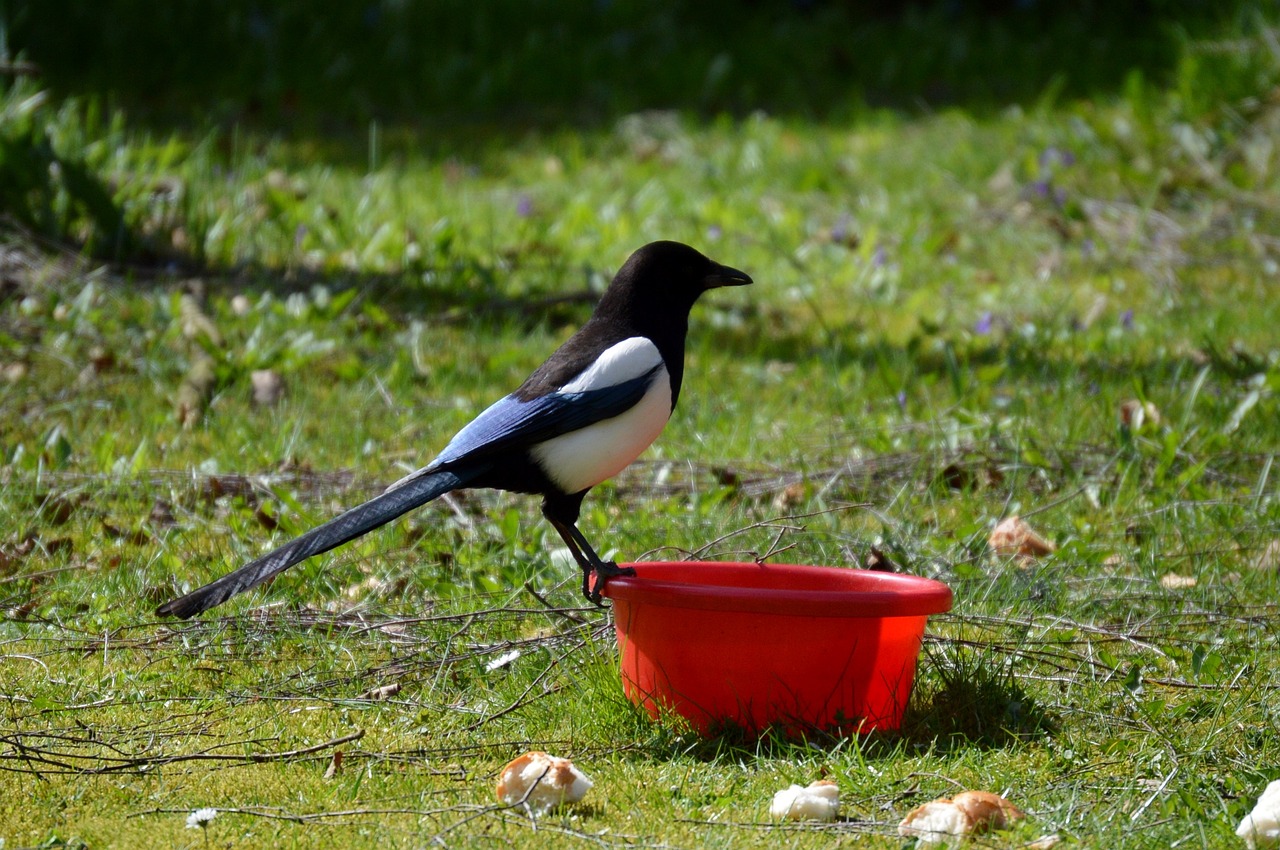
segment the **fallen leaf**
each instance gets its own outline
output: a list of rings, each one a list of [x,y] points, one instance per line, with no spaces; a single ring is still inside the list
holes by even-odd
[[[376,575],[370,575],[362,581],[348,586],[344,592],[347,598],[351,600],[359,600],[369,596],[378,597],[385,597],[401,593],[407,585],[407,577],[401,576],[391,580],[386,580]]]
[[[1001,164],[987,182],[987,189],[994,194],[1005,194],[1015,191],[1018,186],[1018,182],[1015,171],[1017,166],[1010,160]]]
[[[274,516],[269,513],[260,505],[255,508],[254,517],[259,525],[268,531],[273,531],[279,527],[279,520]]]
[[[786,512],[792,510],[803,503],[805,495],[805,482],[799,481],[788,485],[777,493],[773,501],[773,506],[775,510]]]
[[[1146,426],[1157,427],[1161,424],[1162,420],[1159,410],[1152,402],[1135,399],[1128,399],[1121,403],[1119,410],[1119,417],[1122,425],[1134,431],[1140,431]]]
[[[50,494],[36,497],[35,506],[41,517],[45,522],[51,525],[62,525],[69,521],[77,506],[83,502],[83,498],[72,499],[62,496]]]
[[[1268,544],[1259,556],[1254,565],[1256,569],[1275,572],[1280,570],[1280,539],[1275,539]]]
[[[97,373],[102,373],[111,369],[115,366],[116,360],[114,353],[110,350],[100,345],[95,345],[90,349],[88,354],[89,360],[89,366]]]
[[[186,428],[192,428],[199,422],[216,386],[216,370],[214,360],[201,350],[193,355],[191,364],[176,392],[174,402],[175,415],[179,424]]]
[[[1054,544],[1037,533],[1017,515],[1011,515],[997,524],[989,537],[988,544],[992,550],[1001,555],[1015,555],[1020,558],[1029,560],[1053,553],[1056,548]]]
[[[723,486],[736,489],[742,484],[741,477],[737,471],[727,467],[713,467],[711,472],[717,483]]]
[[[12,620],[19,621],[23,620],[33,612],[38,606],[38,599],[32,598],[20,604],[6,609],[5,616]]]
[[[151,542],[151,536],[142,530],[126,530],[113,525],[108,522],[104,519],[101,523],[104,532],[109,536],[115,539],[124,541],[132,545],[144,545]]]
[[[261,406],[273,406],[282,398],[284,391],[284,381],[280,374],[274,370],[267,369],[252,371],[251,376],[254,403]]]
[[[1097,294],[1081,319],[1081,326],[1087,328],[1091,326],[1095,323],[1103,316],[1108,305],[1108,300],[1106,296],[1102,294]]]
[[[215,346],[221,348],[223,344],[222,335],[211,318],[205,314],[196,296],[190,293],[181,295],[179,302],[179,315],[183,336],[189,340],[196,341],[203,338]]]
[[[1154,537],[1154,530],[1149,524],[1141,523],[1129,523],[1125,529],[1125,537],[1130,540],[1139,547],[1148,545]]]
[[[24,559],[35,549],[36,539],[33,534],[29,534],[16,543],[0,547],[0,569],[15,564]]]
[[[939,479],[949,488],[955,490],[965,490],[971,488],[974,483],[974,477],[970,470],[958,463],[950,463],[939,472]]]
[[[1190,576],[1183,576],[1170,572],[1161,577],[1160,584],[1167,589],[1173,590],[1193,588],[1197,585],[1197,578]]]
[[[149,514],[148,519],[151,523],[159,527],[171,527],[177,524],[172,511],[172,506],[168,501],[161,499],[157,499],[153,504],[152,508]]]
[[[343,755],[342,750],[335,750],[332,755],[331,760],[323,776],[324,779],[329,780],[335,778],[341,770]]]
[[[949,463],[936,473],[934,481],[952,490],[965,491],[983,486],[992,487],[998,486],[1004,482],[1004,474],[999,467],[986,460],[978,459],[969,461],[956,461]]]
[[[361,694],[358,698],[373,701],[382,701],[387,699],[400,693],[401,689],[401,684],[397,682],[374,688]]]
[[[74,549],[73,541],[68,537],[61,537],[44,540],[38,539],[35,542],[43,554],[50,555],[63,551],[72,552]]]
[[[868,570],[890,572],[896,572],[901,571],[899,567],[891,558],[878,548],[872,547],[871,551],[866,557],[864,563],[864,568]]]

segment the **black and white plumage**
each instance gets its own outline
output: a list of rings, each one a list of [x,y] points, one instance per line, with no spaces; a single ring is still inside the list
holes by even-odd
[[[583,595],[599,605],[603,583],[623,570],[599,557],[575,525],[587,490],[624,469],[658,437],[672,412],[680,392],[689,313],[699,296],[708,289],[752,283],[748,274],[713,262],[688,245],[668,241],[651,243],[634,252],[614,278],[587,323],[515,390],[468,423],[432,462],[392,485],[387,491],[203,587],[157,608],[158,615],[190,618],[264,582],[293,565],[356,538],[452,490],[479,487],[543,495],[542,512],[564,540],[583,572]]]

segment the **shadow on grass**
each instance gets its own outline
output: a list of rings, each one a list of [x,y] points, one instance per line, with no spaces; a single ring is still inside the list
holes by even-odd
[[[876,731],[860,736],[813,729],[806,734],[769,727],[758,734],[729,722],[722,722],[700,737],[677,716],[666,716],[653,723],[637,709],[630,720],[639,739],[647,726],[649,740],[643,749],[648,756],[661,759],[683,756],[708,761],[723,759],[786,758],[800,753],[833,752],[856,746],[867,760],[901,757],[903,751],[944,753],[961,750],[985,750],[1009,748],[1056,733],[1057,722],[1016,679],[1008,662],[970,651],[951,652],[925,646],[928,679],[918,683],[898,730]]]
[[[480,4],[460,2],[416,3],[370,0],[330,4],[321,15],[306,1],[160,4],[131,0],[106,5],[44,0],[0,10],[12,50],[35,63],[59,94],[101,94],[158,128],[240,124],[330,140],[349,133],[353,153],[363,160],[369,121],[414,126],[419,150],[464,150],[477,139],[518,138],[529,130],[600,125],[641,109],[675,109],[705,115],[749,113],[754,110],[821,120],[853,117],[870,106],[914,110],[954,106],[983,111],[1051,96],[1088,97],[1116,91],[1135,73],[1159,84],[1172,82],[1183,40],[1218,36],[1222,27],[1257,14],[1251,2],[1205,4],[1184,0],[1148,0],[1124,5],[1097,0],[987,0],[981,3],[847,2],[800,0],[789,2],[564,3],[517,0]]]
[[[720,299],[695,313],[691,343],[756,361],[790,364],[819,363],[834,369],[856,368],[881,377],[889,395],[921,379],[953,384],[960,402],[971,393],[974,371],[985,366],[1001,366],[999,382],[1010,385],[1030,383],[1052,387],[1075,386],[1090,392],[1112,385],[1162,387],[1176,383],[1210,365],[1216,373],[1242,379],[1266,370],[1265,356],[1237,346],[1223,350],[1207,339],[1200,348],[1166,349],[1152,356],[1136,355],[1130,346],[1103,344],[1098,333],[1083,328],[1069,357],[1062,346],[1012,334],[975,335],[963,327],[920,328],[902,340],[868,329],[855,321],[818,329],[801,316],[769,315],[752,301]],[[130,241],[142,253],[99,280],[103,286],[168,291],[183,288],[206,294],[288,297],[323,287],[345,312],[357,314],[367,304],[375,305],[380,324],[424,320],[431,323],[503,330],[580,326],[589,316],[604,286],[626,256],[600,256],[595,263],[582,263],[554,245],[530,245],[497,254],[449,246],[400,271],[380,272],[283,268],[248,261],[233,268],[208,267],[189,255],[147,248],[147,239],[134,235]],[[58,278],[74,282],[76,265],[85,274],[94,266],[76,249],[13,219],[0,216],[0,242],[32,247],[30,253],[65,261],[70,268]],[[0,267],[9,299],[24,291],[24,269]],[[1055,335],[1072,317],[1049,313],[1029,318]],[[718,310],[737,319],[723,324],[707,320],[706,312]]]
[[[436,323],[499,327],[575,324],[585,321],[608,280],[627,257],[609,257],[612,267],[582,265],[549,246],[496,255],[464,252],[454,248],[405,269],[387,273],[278,267],[249,261],[230,267],[203,264],[199,259],[166,246],[144,234],[87,221],[79,229],[92,235],[86,239],[70,238],[62,222],[47,223],[41,211],[53,207],[62,187],[50,186],[22,214],[16,205],[0,215],[0,244],[13,249],[12,255],[0,255],[0,279],[4,280],[3,298],[11,299],[37,286],[50,286],[47,268],[62,267],[54,279],[73,284],[82,276],[94,271],[103,286],[130,290],[191,291],[201,296],[213,294],[259,296],[266,293],[283,300],[296,293],[308,295],[321,286],[335,299],[358,308],[368,301],[376,304],[380,315],[397,322],[420,318]],[[99,260],[106,260],[112,273],[102,276]],[[76,194],[66,193],[75,208],[83,206]]]
[[[1017,680],[1009,663],[976,653],[950,653],[927,644],[924,653],[932,678],[921,684],[906,711],[899,734],[900,739],[918,748],[947,752],[958,749],[994,749],[1014,746],[1056,732],[1056,721]]]
[[[739,327],[699,328],[699,336],[710,336],[717,350],[746,358],[790,364],[817,362],[831,368],[857,367],[886,377],[886,384],[895,387],[924,376],[949,382],[956,388],[958,401],[970,394],[973,371],[988,366],[1003,367],[998,379],[1001,384],[1037,383],[1052,387],[1077,386],[1092,391],[1111,384],[1159,388],[1193,375],[1209,364],[1219,373],[1241,379],[1265,370],[1263,355],[1240,346],[1226,350],[1216,347],[1212,339],[1198,340],[1200,346],[1146,356],[1135,353],[1132,346],[1106,343],[1097,329],[1078,329],[1077,343],[1069,347],[1056,342],[1056,336],[1073,318],[1050,311],[1025,317],[1044,329],[1045,337],[1006,335],[976,335],[961,325],[917,330],[902,340],[852,324],[820,331],[798,320],[779,321],[751,314],[754,305],[729,305],[750,318]]]

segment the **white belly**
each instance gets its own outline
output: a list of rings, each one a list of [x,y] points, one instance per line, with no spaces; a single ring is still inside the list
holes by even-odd
[[[664,366],[657,370],[647,391],[638,403],[620,415],[533,446],[531,452],[550,479],[567,493],[575,493],[594,486],[618,473],[638,457],[661,433],[671,413],[671,392],[669,375]]]

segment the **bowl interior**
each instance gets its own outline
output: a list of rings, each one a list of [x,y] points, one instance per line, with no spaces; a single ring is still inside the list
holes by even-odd
[[[913,616],[940,613],[951,609],[952,591],[942,582],[916,576],[875,571],[814,566],[744,562],[651,562],[630,564],[638,575],[611,579],[603,593],[616,601],[633,602],[679,607],[765,613],[786,613],[811,616]]]

